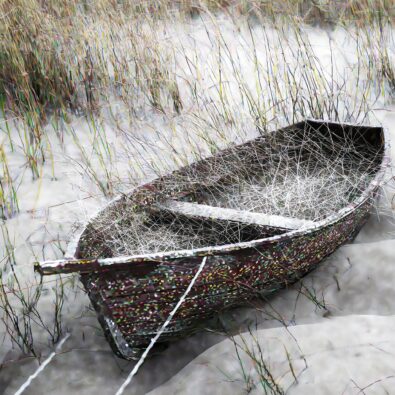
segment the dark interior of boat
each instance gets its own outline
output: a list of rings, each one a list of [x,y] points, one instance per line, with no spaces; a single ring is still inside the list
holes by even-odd
[[[356,200],[371,182],[381,165],[384,151],[384,137],[382,128],[352,126],[314,121],[307,121],[270,133],[266,133],[247,143],[224,150],[215,155],[155,180],[150,186],[153,197],[151,204],[139,204],[134,194],[122,198],[102,211],[87,227],[80,240],[79,253],[81,258],[102,258],[189,249],[248,241],[280,234],[296,229],[309,227],[331,215]]]

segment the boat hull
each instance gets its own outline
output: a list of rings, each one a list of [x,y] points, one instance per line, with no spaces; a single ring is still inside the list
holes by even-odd
[[[228,148],[211,157],[197,162],[139,187],[127,194],[116,198],[94,216],[71,241],[65,259],[38,264],[35,269],[44,275],[78,272],[97,314],[106,336],[116,354],[127,359],[138,358],[162,326],[187,289],[196,274],[202,260],[207,257],[204,267],[186,298],[157,342],[165,343],[188,335],[204,327],[206,320],[231,307],[244,305],[254,298],[266,296],[299,280],[342,245],[353,239],[366,221],[389,162],[389,147],[385,131],[381,128],[315,120],[306,120],[278,131],[279,141],[260,137],[235,147]],[[113,209],[118,207],[121,214],[130,206],[148,209],[157,203],[171,199],[182,201],[192,191],[198,190],[206,181],[206,174],[225,160],[227,173],[219,171],[216,179],[210,181],[215,185],[221,182],[231,182],[233,173],[244,160],[246,169],[250,171],[251,156],[256,148],[265,149],[271,144],[281,143],[281,136],[296,132],[293,136],[305,137],[305,132],[314,137],[317,144],[323,136],[329,137],[331,153],[338,142],[351,143],[353,155],[346,157],[361,161],[366,155],[374,166],[371,180],[349,204],[311,225],[279,232],[268,232],[256,237],[225,244],[221,233],[219,242],[192,249],[181,249],[138,255],[112,255],[105,248],[110,240],[95,230],[94,224],[97,218],[103,217],[113,221]],[[295,142],[285,147],[293,152],[305,146]],[[102,249],[90,248],[102,245]],[[210,230],[211,225],[202,229]]]
[[[209,255],[204,268],[188,296],[161,337],[159,342],[167,342],[189,335],[203,326],[202,322],[217,313],[233,306],[243,305],[253,298],[270,294],[297,281],[313,269],[326,257],[334,252],[338,247],[354,238],[368,218],[373,199],[373,195],[367,198],[344,217],[325,226],[292,235],[282,235],[266,240],[252,248],[244,248],[228,253]],[[155,335],[187,288],[198,268],[203,256],[199,255],[167,260],[136,263],[132,266],[102,272],[82,274],[81,279],[97,312],[105,334],[115,353],[122,358],[131,359],[137,358]]]

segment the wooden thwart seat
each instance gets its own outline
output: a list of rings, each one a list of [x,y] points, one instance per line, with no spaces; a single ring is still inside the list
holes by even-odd
[[[173,200],[167,200],[167,201],[154,205],[161,210],[165,210],[174,214],[182,215],[187,217],[191,217],[214,220],[227,221],[271,228],[277,228],[287,230],[291,230],[310,227],[314,225],[313,221],[306,220],[302,219],[285,217],[276,215],[270,215],[264,214],[219,207],[215,207],[207,205]]]

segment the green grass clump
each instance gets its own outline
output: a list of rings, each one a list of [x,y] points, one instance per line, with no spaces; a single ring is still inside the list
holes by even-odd
[[[45,108],[58,106],[63,102],[71,103],[76,87],[72,71],[72,62],[68,63],[64,55],[62,47],[68,38],[69,29],[66,22],[61,31],[57,30],[62,22],[44,10],[39,1],[16,0],[18,1],[1,1],[0,11],[3,16],[2,21],[0,47],[0,94],[13,104],[13,107],[23,111],[41,110]]]

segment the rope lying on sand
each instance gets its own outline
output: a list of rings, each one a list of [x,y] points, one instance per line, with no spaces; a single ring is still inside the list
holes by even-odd
[[[127,378],[117,392],[116,395],[122,395],[125,389],[129,384],[134,376],[138,371],[140,367],[143,363],[149,352],[169,324],[175,314],[191,290],[193,286],[204,267],[207,259],[207,257],[204,257],[196,273],[185,292],[169,315],[169,316],[156,335],[152,338],[150,343],[136,364],[133,369],[129,374]]]
[[[61,348],[66,340],[70,337],[70,333],[67,333],[63,338],[57,345],[55,349],[48,357],[31,376],[30,375],[28,379],[15,393],[15,395],[19,395],[23,393],[30,385],[33,380],[39,375],[52,360],[56,355],[57,353]]]

